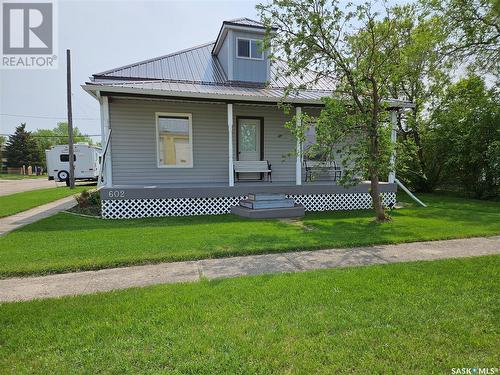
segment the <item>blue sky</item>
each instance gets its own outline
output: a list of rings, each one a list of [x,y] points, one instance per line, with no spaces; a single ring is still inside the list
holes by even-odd
[[[19,123],[26,122],[29,130],[40,128],[53,128],[58,121],[65,121],[66,113],[65,51],[68,47],[72,54],[72,81],[74,125],[87,134],[100,134],[99,109],[96,100],[82,90],[80,86],[94,73],[187,48],[214,40],[223,20],[241,17],[257,18],[255,7],[258,1],[235,0],[229,1],[211,1],[207,0],[187,1],[81,1],[59,0],[58,5],[58,14],[59,67],[54,70],[0,70],[0,130],[0,134],[10,134]]]

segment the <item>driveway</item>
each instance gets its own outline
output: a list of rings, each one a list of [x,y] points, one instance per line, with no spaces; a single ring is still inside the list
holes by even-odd
[[[65,183],[57,183],[54,181],[50,181],[41,177],[40,179],[9,180],[0,180],[0,196],[12,194],[20,192],[35,190],[40,189],[50,188],[58,186],[63,186]]]

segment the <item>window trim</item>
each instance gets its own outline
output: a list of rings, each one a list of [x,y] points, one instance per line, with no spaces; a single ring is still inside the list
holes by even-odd
[[[250,57],[252,56],[252,41],[254,41],[262,43],[263,41],[262,39],[258,39],[242,37],[237,37],[236,40],[236,57],[240,59],[253,60],[261,61],[264,60],[264,50],[262,50],[262,56],[259,58]],[[238,46],[239,39],[240,40],[245,40],[249,41],[249,57],[239,55]]]
[[[193,156],[193,147],[194,147],[193,143],[192,122],[192,113],[182,113],[160,112],[155,112],[156,126],[156,152],[157,168],[175,168],[173,169],[182,168],[193,168],[194,161]],[[190,159],[191,163],[187,165],[165,165],[160,163],[159,151],[159,121],[160,117],[187,117],[189,122],[188,126],[189,130],[189,134],[190,154]]]

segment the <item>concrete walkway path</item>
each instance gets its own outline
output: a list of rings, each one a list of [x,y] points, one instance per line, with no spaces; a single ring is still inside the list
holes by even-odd
[[[430,260],[476,256],[492,254],[500,254],[500,236],[494,237],[465,239],[442,241],[420,242],[396,245],[390,245],[345,249],[336,249],[238,257],[169,263],[54,275],[40,277],[16,278],[0,280],[0,302],[27,300],[84,294],[166,283],[193,282],[203,277],[210,279],[223,278],[270,273],[293,272],[320,269],[423,260]]]
[[[56,201],[51,202],[19,213],[11,216],[0,218],[0,236],[1,236],[15,229],[53,215],[61,211],[66,210],[77,204],[73,196],[69,196]]]

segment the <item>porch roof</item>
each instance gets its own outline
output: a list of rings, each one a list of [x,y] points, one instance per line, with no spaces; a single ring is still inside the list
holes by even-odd
[[[104,93],[147,95],[170,97],[176,97],[196,99],[204,99],[234,102],[263,102],[276,103],[282,101],[285,95],[285,88],[273,87],[256,87],[224,85],[208,84],[191,82],[156,80],[155,81],[113,82],[88,83],[82,86],[84,90],[92,94],[98,91]],[[292,92],[287,95],[285,102],[300,104],[322,105],[322,97],[331,96],[333,92],[329,90],[299,90],[301,91]]]

